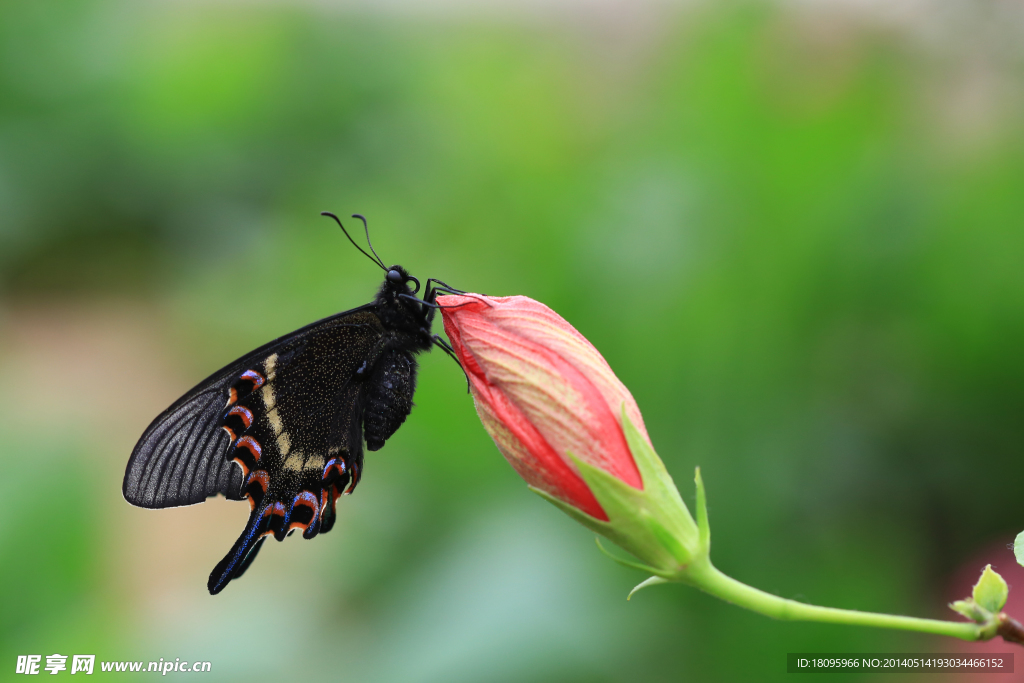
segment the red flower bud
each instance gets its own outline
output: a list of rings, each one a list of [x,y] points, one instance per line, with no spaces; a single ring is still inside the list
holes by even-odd
[[[560,316],[543,304],[523,296],[494,298],[477,295],[439,297],[445,330],[466,373],[481,421],[505,457],[527,483],[599,520],[608,522],[608,517],[567,454],[604,471],[636,489],[643,489],[642,478],[626,441],[620,416],[623,410],[649,444],[648,437],[636,402],[593,345]]]

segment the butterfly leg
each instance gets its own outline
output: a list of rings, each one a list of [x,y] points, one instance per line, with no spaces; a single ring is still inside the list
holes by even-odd
[[[437,295],[432,283],[437,281],[432,278],[428,278],[426,282],[426,288],[423,297],[423,302],[421,306],[421,314],[429,327],[433,320],[437,309],[430,304],[434,304]]]
[[[435,278],[428,278],[422,299],[416,299],[407,295],[400,295],[404,298],[411,298],[416,301],[421,305],[421,313],[428,324],[432,321],[438,307],[435,303],[438,291],[450,294],[466,294],[463,290],[456,289],[451,287],[442,281]]]
[[[470,381],[465,369],[452,348],[449,343],[444,340],[438,335],[434,334],[431,339],[433,343],[444,351],[448,356],[454,360],[463,372],[467,382],[467,393],[471,393],[471,388]]]
[[[468,293],[466,291],[455,288],[440,280],[435,278],[431,278],[427,280],[427,293],[434,291],[436,296],[436,291],[443,291],[447,293],[460,295]],[[423,299],[433,302],[433,299],[427,297],[426,292]],[[442,286],[436,287],[431,285],[432,282]]]

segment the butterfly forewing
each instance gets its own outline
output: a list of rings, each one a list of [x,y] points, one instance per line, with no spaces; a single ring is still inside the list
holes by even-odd
[[[195,389],[158,417],[145,432],[132,454],[123,484],[123,496],[134,505],[150,508],[160,508],[194,504],[220,492],[230,499],[240,499],[241,473],[223,456],[229,445],[229,437],[220,427],[229,377],[213,377]]]

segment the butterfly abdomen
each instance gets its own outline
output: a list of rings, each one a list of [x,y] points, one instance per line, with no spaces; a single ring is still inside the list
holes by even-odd
[[[386,440],[396,432],[411,411],[413,394],[415,389],[417,364],[409,352],[401,350],[391,350],[381,359],[367,385],[363,419],[364,435],[368,451],[377,451],[383,446]]]

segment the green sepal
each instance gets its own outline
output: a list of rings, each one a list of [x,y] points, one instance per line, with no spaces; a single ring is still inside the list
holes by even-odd
[[[681,565],[688,563],[692,558],[691,554],[660,522],[645,511],[640,511],[643,517],[649,526],[652,533],[664,549],[666,549],[676,560]]]
[[[709,553],[710,549],[710,531],[706,501],[706,495],[699,465],[695,470],[696,500],[696,510],[700,544],[705,553]]]
[[[644,489],[657,499],[661,505],[668,509],[676,508],[682,512],[692,526],[693,520],[672,478],[660,458],[628,416],[623,402],[621,409],[621,421],[628,446],[639,471]]]
[[[596,545],[603,554],[622,566],[633,569],[636,569],[648,573],[659,573],[659,570],[653,568],[643,564],[623,559],[616,556],[606,549],[604,547],[601,543],[599,538],[595,538]]]
[[[596,532],[603,535],[608,535],[608,524],[597,519],[587,514],[540,489],[533,486],[528,485],[528,489],[558,508],[579,523]]]
[[[566,453],[607,517],[607,521],[598,519],[536,487],[528,488],[586,527],[607,538],[639,559],[639,564],[612,557],[616,562],[639,569],[664,579],[679,580],[694,558],[707,558],[707,542],[710,538],[702,482],[698,482],[698,514],[702,516],[703,529],[699,529],[662,462],[645,438],[628,417],[623,403],[621,416],[624,435],[641,478],[642,489],[635,488],[602,469],[581,460],[571,453]]]
[[[993,570],[990,564],[985,567],[977,583],[973,588],[972,597],[975,603],[990,613],[999,613],[1006,602],[1009,588],[1006,582],[998,573]]]
[[[558,508],[584,526],[612,540],[621,546],[626,547],[615,538],[620,535],[610,522],[604,522],[593,517],[564,502],[542,490],[532,486],[527,486],[531,491]],[[664,576],[671,576],[674,572],[650,566],[644,563],[634,562],[617,557],[605,549],[598,539],[597,544],[601,552],[620,565],[639,570],[648,573]]]
[[[685,561],[686,557],[681,562],[674,550],[666,547],[665,539],[679,534],[678,525],[666,520],[667,514],[649,494],[649,490],[640,490],[594,466],[568,453],[570,459],[608,518],[602,525],[605,529],[603,536],[657,569],[659,574],[674,574]],[[652,517],[669,523],[651,522]]]
[[[658,576],[652,576],[647,579],[636,586],[631,590],[627,597],[627,601],[631,599],[632,595],[646,587],[670,582],[666,579]]]

